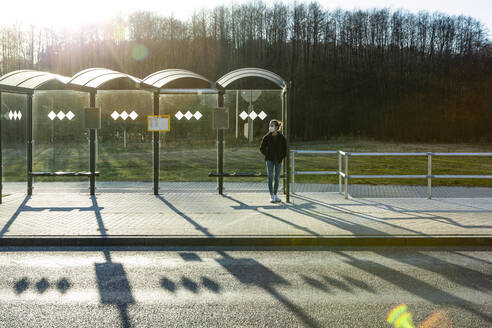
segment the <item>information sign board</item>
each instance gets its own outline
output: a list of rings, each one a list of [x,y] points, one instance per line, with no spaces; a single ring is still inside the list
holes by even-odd
[[[148,120],[147,124],[148,122],[147,130],[150,132],[166,131],[166,132],[170,131],[170,115],[149,115],[147,116]]]

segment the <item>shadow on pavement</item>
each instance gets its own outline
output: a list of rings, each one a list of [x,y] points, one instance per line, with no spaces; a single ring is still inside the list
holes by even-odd
[[[38,292],[36,293],[42,294],[51,288],[56,288],[59,292],[63,294],[67,292],[72,286],[69,280],[65,277],[60,279],[54,283],[49,282],[47,278],[43,277],[34,283],[33,288]],[[27,277],[23,277],[15,282],[13,286],[15,293],[19,295],[27,291],[31,287],[32,283]]]
[[[418,231],[396,225],[388,222],[370,214],[362,213],[344,208],[343,208],[336,204],[330,204],[308,197],[296,195],[295,197],[305,201],[306,203],[299,205],[292,205],[289,209],[297,213],[334,225],[351,232],[355,235],[360,234],[367,234],[388,235],[387,233],[368,227],[364,225],[358,224],[346,219],[338,218],[334,216],[314,210],[315,205],[321,206],[330,209],[366,220],[389,226],[389,227],[403,230],[412,234],[413,235],[420,235],[425,236],[426,234]],[[353,228],[363,229],[361,230],[357,230]]]
[[[308,327],[322,327],[317,321],[288,299],[277,291],[275,288],[276,285],[290,285],[289,282],[266,267],[257,261],[251,258],[233,258],[223,251],[217,251],[223,257],[216,260],[217,262],[240,282],[247,285],[254,285],[261,288],[267,292],[283,305],[292,313],[297,317]]]
[[[469,268],[463,265],[459,265],[419,252],[411,258],[407,256],[396,255],[389,252],[377,251],[374,253],[401,263],[414,266],[438,274],[444,275],[449,280],[459,285],[479,291],[490,292],[492,291],[492,281],[491,277],[480,272]],[[447,266],[450,270],[444,271],[439,269]]]
[[[488,313],[484,313],[474,308],[474,304],[464,299],[439,289],[432,285],[416,278],[405,273],[389,267],[369,260],[361,260],[350,255],[345,252],[334,251],[345,258],[344,262],[352,266],[390,283],[397,287],[428,301],[434,304],[450,303],[467,311],[475,315],[488,322],[492,322],[492,316]]]
[[[23,210],[25,210],[27,202],[31,199],[31,196],[27,195],[21,203],[16,211],[4,226],[0,232],[0,238],[4,236],[8,231],[10,227],[14,222]]]
[[[449,210],[441,210],[429,209],[423,210],[407,209],[400,206],[390,205],[371,200],[365,200],[371,203],[368,205],[383,209],[400,214],[427,214],[426,217],[418,215],[414,217],[406,218],[391,218],[391,220],[414,220],[420,218],[427,220],[430,220],[452,225],[463,228],[492,228],[492,225],[470,225],[462,224],[448,217],[432,215],[432,213],[492,213],[492,210],[479,208],[472,206],[450,202],[440,199],[438,200],[434,199],[431,201],[438,202],[448,203],[450,204],[473,208],[470,210],[459,210],[455,209]],[[352,200],[362,206],[367,206],[368,204],[357,200]]]
[[[180,211],[172,204],[170,202],[160,195],[156,195],[155,197],[161,201],[177,214],[179,215],[188,222],[193,225],[196,229],[196,230],[200,231],[205,235],[209,237],[214,237],[214,235],[209,232],[208,229],[202,226],[195,221],[187,215],[184,213]]]
[[[363,260],[352,255],[349,250],[331,249],[333,253],[341,256],[340,262],[345,263],[368,274],[372,277],[386,281],[398,288],[434,304],[449,304],[465,310],[488,322],[492,322],[490,314],[478,309],[476,304],[436,287],[432,283],[424,281],[395,268],[370,260]],[[98,248],[78,251],[101,251],[105,257],[104,263],[94,263],[101,304],[116,306],[119,311],[121,326],[126,328],[134,327],[128,312],[129,306],[136,303],[128,277],[123,265],[112,261],[111,250],[134,250],[175,251],[186,262],[203,262],[199,254],[195,253],[189,248],[178,248],[174,249],[164,248]],[[230,255],[223,248],[214,248],[207,251],[215,251],[219,256],[214,260],[241,284],[259,287],[275,299],[307,327],[321,327],[322,325],[308,313],[278,291],[277,286],[291,286],[290,282],[256,260],[248,257],[236,258]],[[484,273],[425,254],[405,251],[395,253],[391,250],[376,249],[371,251],[377,256],[434,272],[457,284],[485,293],[491,292],[490,277]],[[379,294],[368,282],[343,274],[337,278],[321,275],[314,277],[301,268],[300,277],[305,284],[328,294],[335,294],[337,289],[352,293],[359,289],[374,294]],[[181,288],[197,295],[204,289],[220,295],[222,289],[219,283],[208,277],[202,275],[199,279],[182,276],[173,281],[168,277],[160,277],[160,285],[166,292],[175,293]],[[55,287],[61,293],[67,292],[72,286],[71,282],[64,277],[55,282],[42,278],[32,282],[25,276],[13,283],[14,292],[19,295],[30,289],[42,294]],[[66,251],[68,248],[51,248],[44,251]],[[442,270],[447,266],[450,270]]]
[[[9,220],[4,226],[0,232],[0,238],[4,236],[8,231],[14,222],[22,212],[40,212],[44,211],[57,212],[84,211],[94,211],[100,228],[101,228],[101,215],[100,211],[104,207],[98,207],[96,196],[91,196],[92,206],[88,207],[69,207],[71,206],[63,207],[58,207],[54,206],[48,207],[33,207],[26,205],[32,197],[28,195],[25,198],[19,206],[16,211]],[[107,235],[105,230],[100,230],[103,237]]]
[[[121,322],[123,328],[131,328],[132,326],[131,320],[128,314],[128,305],[136,303],[132,294],[132,289],[123,266],[121,263],[113,263],[109,249],[102,249],[106,262],[102,263],[95,263],[95,269],[100,299],[100,303],[114,305],[118,308]],[[98,205],[96,196],[91,196],[92,208],[94,210],[98,226],[98,229],[102,238],[107,238],[107,230],[105,227],[100,210],[103,209]]]
[[[95,269],[99,293],[100,295],[100,302],[103,304],[115,305],[119,311],[121,323],[123,328],[128,328],[132,327],[132,324],[128,314],[128,305],[136,303],[132,294],[132,290],[125,271],[122,264],[118,263],[113,263],[109,251],[105,249],[104,254],[106,259],[106,263],[95,263]]]
[[[225,198],[234,201],[240,205],[232,208],[239,209],[248,209],[253,210],[263,215],[278,221],[286,224],[294,228],[312,235],[315,236],[322,236],[314,231],[313,231],[308,228],[294,223],[264,211],[259,210],[266,208],[262,206],[250,206],[246,204],[239,200],[227,195],[221,195]],[[285,205],[281,205],[279,206],[275,206],[272,208],[282,208],[286,209],[289,208]]]

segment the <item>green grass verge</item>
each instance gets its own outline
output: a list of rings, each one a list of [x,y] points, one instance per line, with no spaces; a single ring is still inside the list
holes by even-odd
[[[162,144],[160,154],[160,181],[216,181],[216,178],[208,178],[209,172],[216,171],[216,154],[215,143],[202,143],[198,146],[184,143],[179,146]],[[152,147],[150,143],[130,143],[126,150],[120,145],[104,143],[99,145],[97,169],[101,174],[98,181],[152,181],[153,175]],[[329,150],[341,150],[354,152],[492,152],[492,145],[482,144],[427,144],[389,143],[359,140],[336,139],[327,141],[303,143],[293,143],[290,149]],[[87,145],[76,145],[66,144],[56,148],[54,154],[51,145],[35,145],[33,166],[35,171],[88,171],[88,152]],[[351,157],[349,162],[350,174],[389,174],[394,175],[427,174],[427,157]],[[225,145],[224,162],[225,172],[266,172],[263,156],[259,153],[257,145]],[[487,174],[492,175],[492,157],[433,157],[433,174]],[[3,161],[4,181],[25,181],[26,163],[26,153],[24,144],[17,147],[4,146]],[[296,170],[302,171],[330,170],[334,171],[338,169],[338,155],[296,155]],[[473,186],[492,187],[492,179],[434,179],[432,185],[453,186]],[[350,183],[378,184],[423,185],[427,183],[425,179],[353,179]],[[334,176],[312,175],[297,175],[295,181],[299,183],[338,183],[338,178]],[[264,181],[264,178],[226,178],[226,181]],[[65,177],[56,179],[56,181],[79,181],[87,179]],[[53,178],[36,178],[36,181],[55,181]]]

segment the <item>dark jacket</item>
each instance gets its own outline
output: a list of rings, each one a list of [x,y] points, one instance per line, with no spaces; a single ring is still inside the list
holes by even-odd
[[[286,138],[279,131],[277,136],[273,136],[271,132],[269,132],[263,137],[262,142],[260,148],[261,153],[265,156],[265,161],[276,161],[281,162],[286,156],[287,146]],[[278,142],[275,142],[274,138],[279,138],[275,140]]]

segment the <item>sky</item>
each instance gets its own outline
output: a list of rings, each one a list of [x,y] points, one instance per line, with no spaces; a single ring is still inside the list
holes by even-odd
[[[203,8],[212,8],[219,5],[229,6],[233,3],[239,4],[250,1],[244,0],[177,0],[167,1],[103,0],[87,0],[81,1],[59,0],[24,0],[20,2],[12,1],[3,2],[0,14],[0,24],[11,24],[19,21],[27,25],[32,24],[38,26],[60,28],[71,26],[75,27],[91,23],[98,23],[117,15],[125,16],[136,10],[150,10],[165,16],[173,14],[176,18],[183,19],[189,18],[195,10]],[[471,16],[481,21],[489,29],[489,39],[492,39],[492,0],[360,0],[317,0],[321,5],[327,9],[341,8],[350,10],[356,8],[364,9],[375,8],[405,9],[415,13],[421,10],[432,12],[437,11],[452,15],[462,15]],[[272,4],[274,0],[264,0],[268,4]]]

